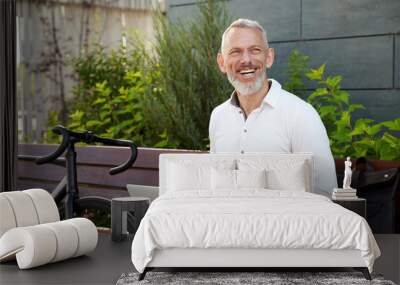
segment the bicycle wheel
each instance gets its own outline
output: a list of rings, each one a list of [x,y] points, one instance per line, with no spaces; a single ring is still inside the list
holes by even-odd
[[[76,200],[76,217],[84,217],[90,219],[98,227],[111,228],[111,200],[103,197],[93,196],[80,197],[80,198]],[[128,232],[134,232],[136,223],[133,215],[128,212],[127,215],[127,227]]]
[[[78,217],[84,217],[90,219],[97,227],[101,227],[110,228],[111,226],[111,200],[103,197],[91,196],[87,196],[85,197],[81,197],[75,201],[75,211],[76,209],[75,216]]]

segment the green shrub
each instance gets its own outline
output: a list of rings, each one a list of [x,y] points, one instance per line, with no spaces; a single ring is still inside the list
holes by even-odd
[[[59,124],[58,112],[56,111],[50,111],[49,114],[48,119],[46,124],[46,128],[47,130],[44,134],[44,135],[42,142],[49,144],[57,144],[61,143],[61,136],[52,132],[52,128]]]
[[[144,67],[146,59],[144,48],[139,44],[129,48],[122,46],[117,50],[106,52],[103,46],[98,45],[86,55],[74,60],[74,70],[78,77],[78,83],[74,89],[74,101],[70,118],[69,128],[76,130],[84,129],[93,131],[96,135],[113,138],[133,140],[139,146],[153,146],[162,140],[147,123],[145,114],[148,110],[144,104],[145,97],[158,92],[156,88],[151,88],[156,80],[156,73],[146,73]]]
[[[304,89],[308,88],[304,82],[307,78],[305,74],[309,69],[308,65],[309,57],[299,52],[298,50],[294,49],[290,54],[288,59],[287,68],[285,71],[285,75],[289,78],[283,85],[283,88],[289,92],[294,93],[303,99],[306,99]]]
[[[155,53],[153,66],[157,66],[157,71],[160,75],[160,88],[162,92],[153,98],[161,119],[157,121],[163,125],[166,132],[174,141],[178,148],[207,150],[208,146],[208,127],[210,115],[214,107],[227,99],[232,88],[225,77],[220,71],[217,65],[216,58],[220,43],[220,37],[230,21],[226,11],[225,6],[215,1],[207,1],[206,3],[198,5],[199,13],[191,19],[184,22],[172,22],[161,15],[156,16],[156,42],[154,47]]]
[[[349,93],[341,88],[342,77],[340,75],[330,76],[325,76],[325,64],[315,69],[308,69],[308,58],[300,53],[296,50],[293,50],[289,58],[288,69],[290,75],[289,80],[286,84],[291,92],[297,93],[296,90],[305,90],[307,85],[303,82],[306,78],[317,83],[317,88],[308,95],[307,101],[316,108],[327,130],[333,155],[337,157],[347,157],[345,156],[359,157],[364,156],[370,159],[395,160],[400,160],[400,139],[394,136],[394,132],[400,131],[400,118],[390,121],[379,123],[374,122],[374,120],[366,118],[362,118],[355,120],[352,117],[352,113],[359,109],[366,109],[362,104],[351,104],[349,98]]]
[[[100,136],[133,140],[138,146],[196,149],[208,149],[208,129],[209,119],[212,109],[226,99],[232,88],[218,68],[216,58],[220,43],[220,36],[230,21],[224,5],[209,1],[198,5],[199,12],[197,16],[184,22],[172,22],[160,13],[155,17],[156,27],[156,40],[151,51],[145,50],[139,37],[132,38],[133,45],[108,52],[101,45],[97,45],[88,53],[74,60],[73,67],[79,81],[74,90],[74,100],[71,110],[69,127],[76,130],[87,129]]]

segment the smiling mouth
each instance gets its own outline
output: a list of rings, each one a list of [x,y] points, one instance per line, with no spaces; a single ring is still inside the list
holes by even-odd
[[[255,75],[256,71],[256,69],[255,68],[251,69],[249,68],[247,69],[243,69],[239,71],[240,74],[245,77],[251,77]]]

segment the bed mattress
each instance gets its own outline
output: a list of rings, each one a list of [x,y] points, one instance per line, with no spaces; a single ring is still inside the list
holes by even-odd
[[[156,250],[171,249],[318,249],[345,250],[359,250],[366,266],[371,273],[374,261],[381,254],[366,220],[354,213],[334,203],[330,199],[320,195],[306,192],[258,189],[247,189],[228,194],[222,192],[220,196],[203,194],[199,195],[198,191],[169,192],[162,195],[154,201],[140,224],[132,244],[132,261],[136,269],[141,273],[152,260]]]

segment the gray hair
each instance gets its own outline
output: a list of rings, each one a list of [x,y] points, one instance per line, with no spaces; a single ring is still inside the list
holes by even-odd
[[[225,39],[228,32],[233,28],[246,28],[255,29],[259,30],[262,34],[263,39],[265,42],[267,47],[268,47],[268,43],[267,34],[264,28],[256,21],[245,19],[240,18],[231,23],[227,29],[223,32],[221,43],[220,52],[222,52],[225,44]]]

